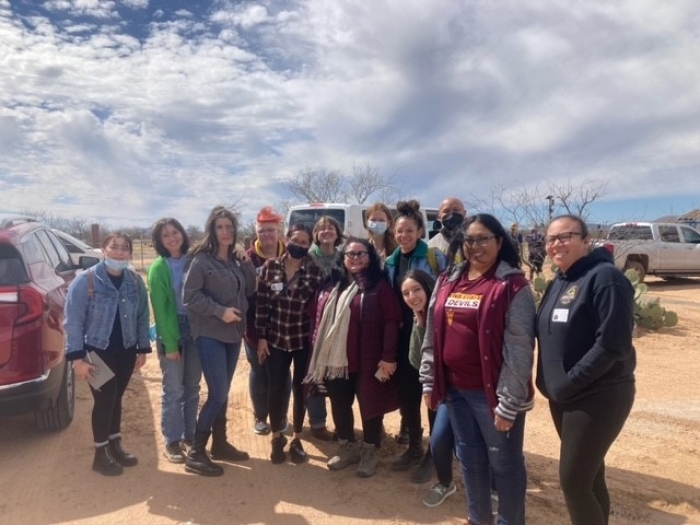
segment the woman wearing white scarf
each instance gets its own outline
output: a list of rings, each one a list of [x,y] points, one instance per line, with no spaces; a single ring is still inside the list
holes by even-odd
[[[309,383],[325,383],[331,402],[333,416],[339,439],[339,452],[327,462],[330,470],[337,470],[358,462],[358,477],[368,477],[374,474],[379,459],[378,450],[381,443],[383,415],[398,408],[398,385],[393,376],[396,369],[396,349],[399,325],[402,317],[400,305],[381,268],[381,262],[373,246],[365,239],[350,238],[341,253],[343,271],[332,274],[330,281],[316,297],[316,329],[312,331],[313,353],[305,381]],[[363,427],[363,442],[361,446],[355,440],[352,404],[357,396]]]

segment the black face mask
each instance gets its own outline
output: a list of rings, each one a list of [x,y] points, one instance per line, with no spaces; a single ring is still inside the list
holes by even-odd
[[[305,257],[308,253],[308,248],[292,243],[288,243],[286,248],[290,256],[295,259],[301,259]]]
[[[464,216],[458,213],[449,213],[444,216],[441,222],[444,229],[449,230],[455,230],[459,228],[463,224],[464,220]]]

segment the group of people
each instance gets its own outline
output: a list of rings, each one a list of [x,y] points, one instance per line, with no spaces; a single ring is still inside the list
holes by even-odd
[[[537,307],[516,244],[495,216],[483,213],[470,216],[459,198],[447,198],[440,205],[441,232],[425,243],[425,226],[417,201],[398,202],[395,215],[381,202],[366,210],[367,238],[344,238],[341,226],[331,217],[322,217],[312,230],[302,224],[291,224],[281,240],[281,217],[267,206],[257,214],[256,240],[247,252],[236,246],[237,217],[222,206],[211,210],[202,240],[191,250],[185,229],[175,218],[162,219],[153,226],[153,244],[159,256],[149,269],[149,288],[157,336],[156,346],[163,377],[161,428],[166,459],[202,476],[222,476],[222,466],[211,460],[244,461],[249,457],[227,438],[227,399],[243,341],[250,366],[249,385],[256,434],[269,434],[271,463],[307,461],[301,435],[307,411],[315,437],[333,439],[326,426],[326,402],[329,398],[338,446],[326,465],[334,471],[356,464],[359,478],[375,475],[384,429],[383,415],[399,409],[401,418],[399,436],[408,446],[390,465],[393,470],[410,470],[416,483],[438,478],[423,502],[434,507],[457,490],[452,473],[453,457],[458,459],[466,490],[468,524],[524,524],[527,477],[523,448],[526,414],[534,405],[533,365],[536,345],[538,352],[536,386],[546,398],[560,442],[560,482],[572,524],[607,525],[610,509],[604,459],[629,414],[634,400],[633,288],[604,249],[591,250],[591,237],[582,218],[567,215],[554,218],[538,239],[558,271]],[[133,245],[127,235],[112,232],[103,242],[104,261],[77,276],[69,288],[66,306],[67,355],[78,377],[90,380],[93,398],[94,471],[115,476],[139,462],[121,444],[121,400],[134,369],[141,367],[150,351],[148,293],[141,277],[128,268]],[[94,382],[97,366],[106,366],[115,376],[98,385]],[[426,404],[431,443],[424,449],[422,405]],[[358,401],[362,432],[356,437],[353,404]],[[208,395],[199,411],[199,385],[203,374]],[[292,395],[291,442],[286,437],[289,402]],[[491,512],[494,493],[498,499],[497,517]]]

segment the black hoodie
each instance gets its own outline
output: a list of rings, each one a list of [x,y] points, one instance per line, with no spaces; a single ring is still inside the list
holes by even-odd
[[[634,290],[628,279],[614,265],[612,256],[605,248],[599,248],[574,263],[566,274],[559,272],[542,299],[537,318],[538,358],[536,385],[544,396],[556,402],[565,403],[576,401],[589,394],[607,389],[623,383],[633,383],[636,356],[632,341],[634,298]]]

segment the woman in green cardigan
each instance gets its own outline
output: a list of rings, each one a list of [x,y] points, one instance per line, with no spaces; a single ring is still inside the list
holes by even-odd
[[[175,218],[163,218],[156,222],[152,231],[152,243],[159,256],[152,264],[149,271],[149,284],[152,307],[156,323],[158,356],[162,372],[162,407],[161,428],[165,443],[164,455],[171,463],[185,463],[185,446],[190,445],[194,438],[199,398],[201,367],[197,351],[191,334],[182,294],[185,273],[189,263],[188,255],[189,239],[183,227]]]

